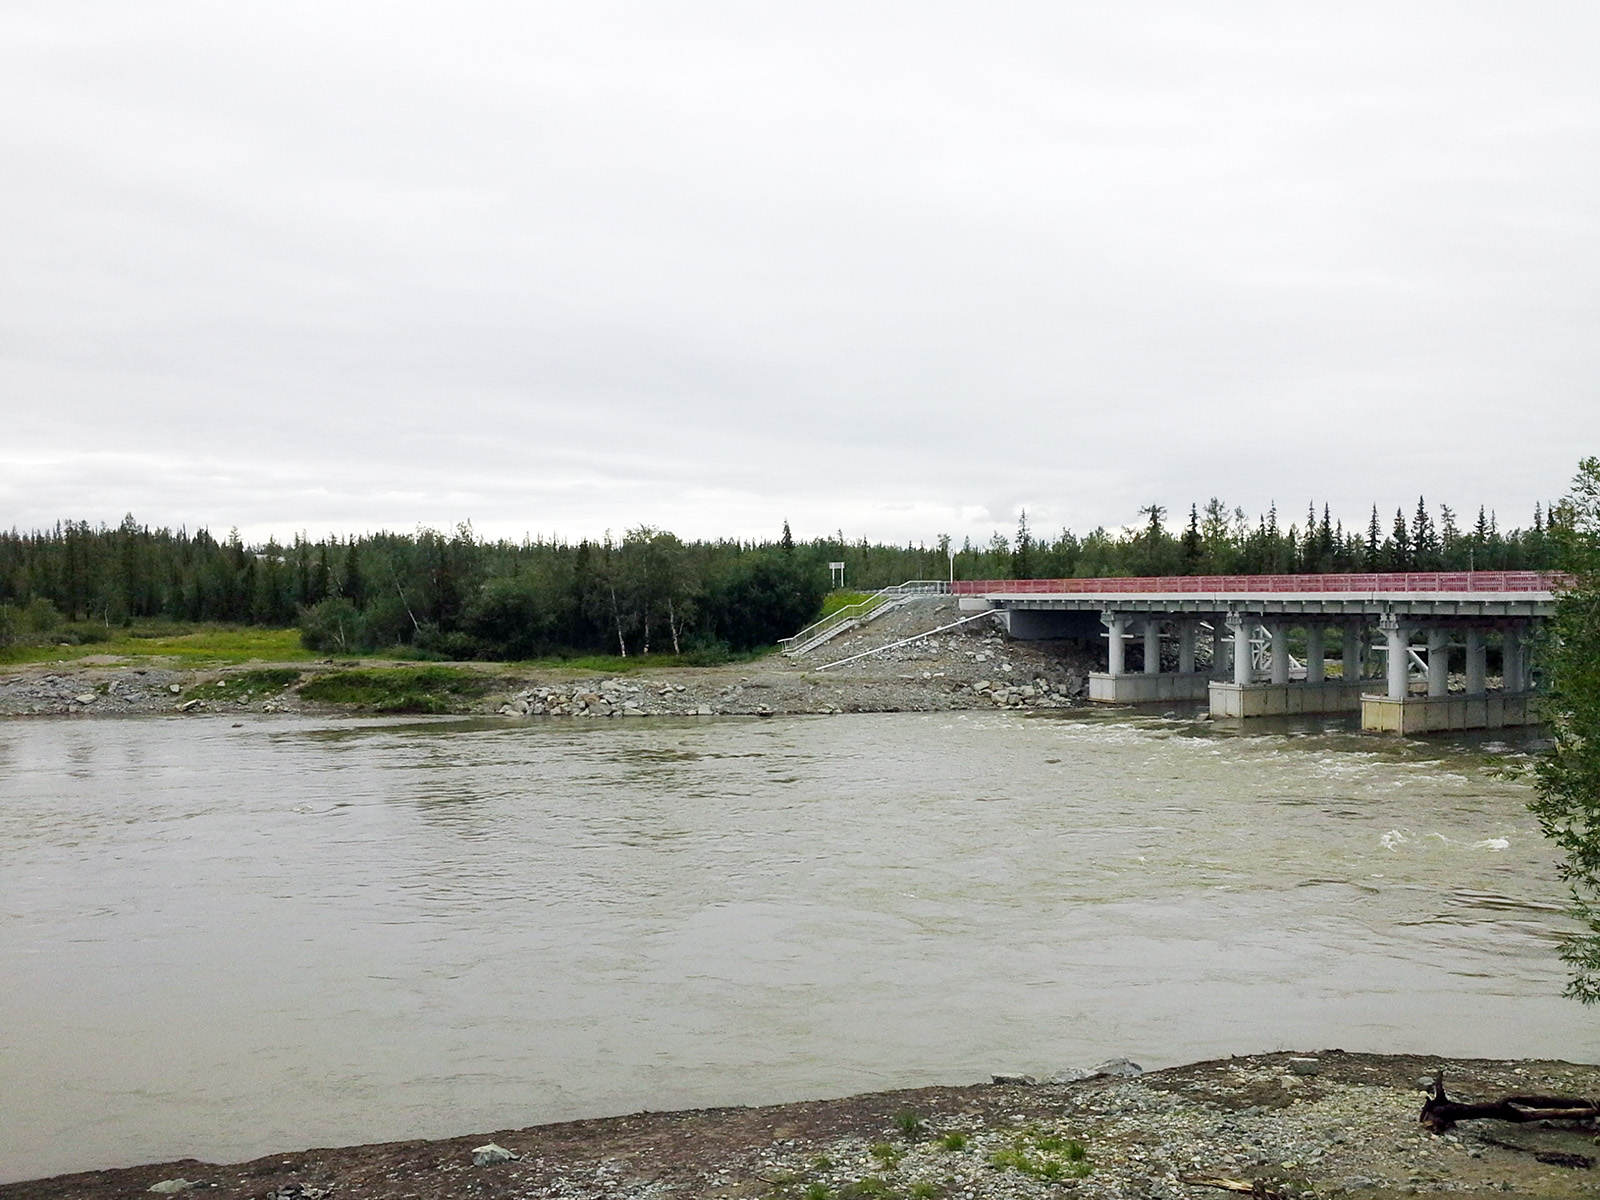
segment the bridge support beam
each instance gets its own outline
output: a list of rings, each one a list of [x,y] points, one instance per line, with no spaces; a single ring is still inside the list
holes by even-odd
[[[1160,674],[1160,622],[1152,617],[1147,617],[1144,621],[1143,635],[1144,655],[1143,673],[1147,675]]]
[[[1277,686],[1289,683],[1290,665],[1288,647],[1288,624],[1281,622],[1276,622],[1269,626],[1270,645],[1270,681]]]
[[[1505,626],[1502,635],[1502,691],[1508,693],[1525,691],[1525,674],[1520,630],[1515,626]]]
[[[1387,643],[1387,698],[1392,701],[1403,701],[1407,695],[1409,674],[1408,652],[1409,644],[1409,630],[1393,617],[1386,617],[1382,623]]]
[[[1232,641],[1225,619],[1220,615],[1212,619],[1212,667],[1214,676],[1225,677],[1232,672]]]
[[[1235,684],[1241,686],[1249,685],[1253,679],[1251,634],[1253,622],[1251,618],[1239,613],[1232,613],[1228,619],[1228,626],[1232,632],[1233,648],[1233,676]]]
[[[1343,631],[1342,664],[1342,674],[1345,682],[1356,682],[1364,677],[1363,653],[1365,638],[1365,629],[1359,624],[1346,624]]]
[[[1427,678],[1428,696],[1433,697],[1445,696],[1448,692],[1449,632],[1441,628],[1431,628],[1427,634]]]
[[[1325,681],[1325,659],[1324,630],[1321,625],[1313,623],[1306,628],[1307,645],[1306,680],[1307,684],[1319,684]]]
[[[1124,643],[1127,627],[1127,617],[1121,613],[1107,613],[1101,618],[1108,628],[1108,674],[1113,677],[1121,676],[1125,673],[1124,664]]]
[[[1192,674],[1195,670],[1195,648],[1196,622],[1189,620],[1182,620],[1177,623],[1178,647],[1178,673],[1183,674]]]
[[[1486,648],[1482,630],[1475,627],[1467,630],[1465,634],[1465,692],[1469,695],[1483,695],[1486,691]]]

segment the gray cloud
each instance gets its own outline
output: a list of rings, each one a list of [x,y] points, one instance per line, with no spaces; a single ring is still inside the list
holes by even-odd
[[[645,522],[691,535],[770,535],[787,515],[801,537],[836,530],[886,539],[982,536],[1026,505],[1036,529],[1123,524],[1152,499],[1177,510],[1209,496],[1298,515],[1312,496],[1352,519],[1426,496],[1522,522],[1597,445],[1600,90],[1590,59],[1600,19],[1588,5],[1065,6],[1057,5],[248,5],[63,3],[0,15],[0,396],[0,519],[26,527],[70,515],[288,532],[474,522],[481,532],[589,534]]]

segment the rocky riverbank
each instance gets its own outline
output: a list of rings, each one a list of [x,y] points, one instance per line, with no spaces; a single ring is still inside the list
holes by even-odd
[[[675,667],[604,677],[556,667],[532,672],[513,664],[451,663],[453,670],[472,673],[482,686],[440,697],[437,710],[515,718],[756,715],[857,712],[1067,708],[1083,703],[1094,648],[1072,643],[1021,643],[1007,640],[991,621],[976,621],[952,631],[896,645],[954,620],[957,609],[950,598],[932,597],[910,603],[887,617],[826,644],[799,661],[775,655],[757,662],[698,668]],[[301,695],[305,684],[353,667],[415,669],[418,664],[375,661],[268,664],[210,668],[97,656],[71,663],[16,667],[0,677],[0,716],[45,715],[102,716],[168,713],[313,712],[361,711],[359,706],[328,703]],[[835,666],[829,664],[884,647],[883,652]]]
[[[1101,1065],[1100,1073],[1067,1070],[1040,1084],[1018,1075],[967,1087],[936,1087],[768,1107],[656,1113],[476,1133],[462,1137],[277,1154],[227,1166],[192,1160],[0,1185],[0,1200],[108,1200],[150,1194],[264,1200],[344,1200],[561,1197],[567,1200],[665,1200],[677,1197],[728,1200],[849,1200],[860,1197],[1014,1200],[1054,1197],[1202,1200],[1240,1193],[1260,1197],[1344,1196],[1367,1200],[1412,1195],[1577,1197],[1597,1194],[1595,1130],[1578,1124],[1465,1121],[1441,1136],[1418,1125],[1425,1081],[1442,1069],[1453,1096],[1480,1100],[1527,1093],[1594,1095],[1600,1091],[1600,1068],[1555,1062],[1511,1062],[1349,1054],[1336,1050],[1304,1055],[1272,1054],[1211,1061],[1142,1074],[1121,1062]]]

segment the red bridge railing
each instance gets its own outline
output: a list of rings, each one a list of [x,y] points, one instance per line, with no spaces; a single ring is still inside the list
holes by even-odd
[[[956,595],[1023,594],[1106,594],[1111,593],[1168,594],[1357,593],[1551,593],[1565,584],[1569,577],[1560,572],[1511,571],[1443,572],[1291,575],[1144,577],[956,581],[949,587]]]

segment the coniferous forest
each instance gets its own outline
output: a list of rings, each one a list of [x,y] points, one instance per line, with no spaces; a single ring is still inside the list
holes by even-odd
[[[1493,514],[1480,509],[1471,521],[1420,499],[1413,510],[1347,527],[1323,506],[1287,523],[1275,508],[1253,520],[1215,499],[1192,508],[1173,533],[1165,509],[1151,504],[1126,531],[1035,534],[1024,512],[1012,537],[996,533],[986,544],[883,545],[839,536],[796,542],[786,526],[774,541],[683,541],[670,533],[642,526],[617,539],[486,541],[464,524],[449,534],[433,530],[251,545],[237,537],[142,526],[131,515],[115,528],[68,521],[48,531],[0,533],[0,644],[64,627],[123,626],[141,620],[299,626],[306,646],[334,654],[401,647],[420,657],[510,659],[579,652],[713,654],[754,650],[795,632],[818,614],[830,582],[828,562],[844,561],[847,587],[864,590],[912,579],[964,579],[1527,569],[1554,568],[1562,507],[1536,505],[1529,526],[1502,530]]]

